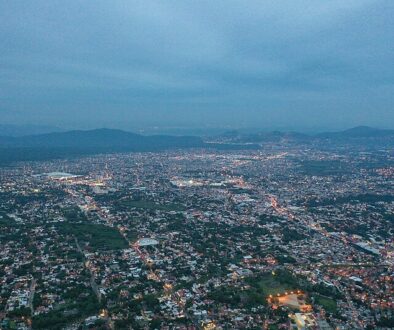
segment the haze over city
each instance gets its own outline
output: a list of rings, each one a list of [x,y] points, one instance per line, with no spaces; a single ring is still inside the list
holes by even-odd
[[[394,53],[393,2],[367,0],[299,1],[95,1],[0,1],[0,124],[53,126],[64,129],[118,128],[134,131],[157,128],[247,128],[295,130],[337,130],[362,125],[384,128],[394,128]]]

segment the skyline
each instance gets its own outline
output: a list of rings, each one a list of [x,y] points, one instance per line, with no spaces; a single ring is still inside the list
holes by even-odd
[[[394,47],[390,42],[394,33],[390,19],[394,13],[394,4],[388,1],[333,1],[329,3],[308,1],[273,3],[249,2],[247,6],[238,1],[187,3],[181,2],[135,1],[128,3],[122,1],[86,3],[81,1],[57,2],[37,1],[33,3],[21,2],[0,2],[0,40],[3,46],[0,56],[0,112],[2,124],[55,126],[68,129],[85,129],[104,127],[132,130],[151,128],[248,128],[306,130],[342,129],[360,125],[394,129],[393,95]]]

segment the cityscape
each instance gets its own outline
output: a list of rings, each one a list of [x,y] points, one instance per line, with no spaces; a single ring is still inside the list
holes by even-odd
[[[394,0],[384,0],[166,0],[7,0],[0,0],[0,330],[394,330]]]
[[[0,170],[0,216],[2,248],[0,252],[0,321],[3,329],[242,329],[389,329],[393,327],[394,287],[393,269],[394,261],[393,229],[394,201],[393,191],[394,171],[393,148],[356,146],[342,150],[320,145],[282,142],[261,144],[258,150],[221,150],[189,149],[154,152],[101,154],[77,158],[24,162]]]

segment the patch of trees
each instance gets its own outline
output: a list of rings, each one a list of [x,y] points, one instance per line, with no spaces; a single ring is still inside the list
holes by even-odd
[[[306,238],[307,238],[307,236],[303,234],[302,234],[297,231],[286,226],[287,227],[284,227],[282,231],[283,239],[282,237],[282,242],[287,243],[294,241],[302,240]]]

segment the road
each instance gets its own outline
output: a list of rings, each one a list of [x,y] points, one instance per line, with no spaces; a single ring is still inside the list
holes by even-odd
[[[84,263],[84,267],[89,271],[90,275],[90,284],[94,293],[95,293],[99,302],[101,302],[101,294],[99,291],[99,289],[96,282],[95,281],[95,277],[93,273],[91,271],[89,267],[87,267],[86,263],[86,259],[82,249],[81,248],[77,238],[74,235],[75,244],[76,242],[77,249],[83,256],[85,262]]]
[[[34,299],[36,284],[36,279],[33,278],[30,287],[29,307],[31,311],[31,316],[33,316],[34,312],[34,307],[33,303]]]

